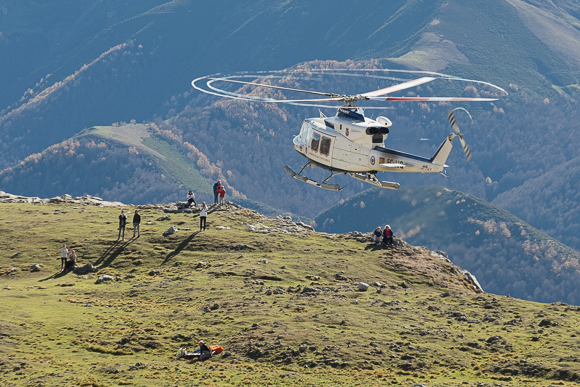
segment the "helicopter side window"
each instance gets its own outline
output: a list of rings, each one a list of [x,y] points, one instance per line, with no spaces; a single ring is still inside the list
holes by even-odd
[[[320,146],[320,153],[327,156],[329,155],[331,143],[331,139],[326,137],[323,137]]]
[[[311,149],[312,151],[317,152],[319,147],[320,139],[320,135],[317,133],[313,133],[311,144]]]

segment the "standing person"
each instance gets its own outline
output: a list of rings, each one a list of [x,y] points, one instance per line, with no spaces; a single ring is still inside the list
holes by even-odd
[[[373,234],[373,244],[379,245],[381,241],[382,231],[380,226],[378,227],[377,227]]]
[[[200,217],[200,231],[205,231],[206,227],[207,211],[207,206],[205,202],[203,202],[201,206]]]
[[[218,197],[219,193],[221,190],[221,180],[218,180],[216,184],[215,183],[213,188],[214,192],[214,204],[218,204]]]
[[[187,197],[188,205],[188,207],[191,207],[192,202],[195,208],[196,205],[195,200],[195,195],[192,190],[189,190]]]
[[[136,232],[139,238],[140,236],[140,225],[141,217],[139,213],[139,210],[135,210],[135,213],[133,217],[133,227],[134,231],[133,238],[135,238],[135,237]]]
[[[224,200],[226,192],[225,188],[222,186],[219,194],[220,200],[220,205],[222,205],[224,204]]]
[[[383,240],[382,242],[384,246],[388,246],[392,247],[393,243],[393,234],[391,229],[389,225],[386,225],[383,234]]]
[[[127,219],[127,217],[123,209],[121,213],[119,216],[119,230],[118,241],[121,237],[121,233],[122,235],[123,241],[125,240],[124,235]]]
[[[61,249],[60,248],[61,256],[61,271],[63,271],[65,267],[67,259],[68,259],[68,250],[65,244],[64,243]]]

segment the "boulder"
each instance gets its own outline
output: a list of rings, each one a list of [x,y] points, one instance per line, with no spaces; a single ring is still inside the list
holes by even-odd
[[[101,275],[97,280],[96,282],[97,284],[100,283],[107,281],[110,281],[114,279],[115,278],[109,275]]]
[[[33,264],[30,268],[30,271],[35,272],[40,270],[41,269],[41,265],[37,263]]]
[[[358,284],[358,289],[361,291],[367,291],[369,287],[369,285],[365,283],[361,282],[359,283]]]
[[[172,226],[163,233],[164,237],[165,236],[171,235],[178,231],[178,228],[174,226]]]
[[[100,269],[99,268],[89,263],[85,264],[86,265],[75,267],[75,270],[74,268],[73,273],[78,275],[82,275],[98,271]]]

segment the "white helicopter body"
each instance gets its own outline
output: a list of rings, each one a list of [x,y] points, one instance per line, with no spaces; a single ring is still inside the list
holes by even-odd
[[[294,149],[309,161],[298,174],[286,165],[283,169],[294,178],[320,188],[338,191],[342,188],[337,184],[328,184],[329,179],[338,174],[347,174],[355,179],[387,189],[398,189],[401,185],[395,182],[381,181],[375,176],[379,172],[442,173],[448,167],[445,163],[452,149],[454,137],[458,137],[468,161],[471,159],[471,152],[457,126],[453,112],[458,108],[449,111],[448,117],[454,131],[448,135],[433,156],[428,158],[386,148],[384,144],[392,124],[388,118],[380,116],[375,119],[365,118],[363,109],[355,105],[359,101],[376,101],[469,102],[473,101],[486,102],[494,101],[499,98],[433,97],[410,96],[406,97],[391,97],[389,94],[431,82],[437,79],[456,80],[483,84],[507,94],[502,88],[485,82],[461,79],[433,73],[437,77],[422,77],[363,94],[345,95],[298,89],[262,83],[241,81],[232,76],[207,76],[198,78],[192,81],[192,86],[198,90],[211,95],[249,101],[306,105],[313,103],[342,102],[346,104],[338,108],[335,117],[328,117],[321,113],[319,118],[308,118],[303,122],[300,132],[293,140]],[[325,98],[301,99],[278,99],[266,98],[226,91],[213,86],[214,82],[222,82],[240,84],[251,87],[266,88],[323,96]],[[322,182],[315,181],[302,174],[308,166],[313,168],[317,166],[329,170],[332,174]],[[200,87],[197,83],[206,80],[207,89]]]
[[[450,134],[431,158],[427,158],[391,149],[385,148],[384,143],[388,135],[391,123],[388,118],[380,116],[375,120],[365,117],[361,108],[341,107],[334,117],[309,118],[303,122],[300,132],[293,140],[294,149],[309,160],[311,168],[315,165],[334,172],[348,174],[357,179],[383,188],[398,189],[399,183],[380,181],[374,176],[378,172],[403,172],[442,173],[447,166],[445,162],[452,148],[452,142],[455,135]],[[316,182],[302,176],[302,172],[296,175],[289,167],[285,167],[286,172],[297,179],[326,189],[339,190],[340,186]]]

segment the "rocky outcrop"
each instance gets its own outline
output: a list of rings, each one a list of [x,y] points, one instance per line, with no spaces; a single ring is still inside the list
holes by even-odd
[[[71,203],[83,205],[91,205],[107,207],[127,206],[120,202],[116,202],[106,201],[100,198],[90,195],[86,195],[79,197],[72,197],[71,195],[67,194],[50,198],[42,199],[38,197],[28,197],[19,195],[15,195],[0,191],[0,203],[28,203],[32,204],[65,203]]]

